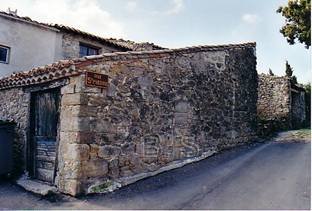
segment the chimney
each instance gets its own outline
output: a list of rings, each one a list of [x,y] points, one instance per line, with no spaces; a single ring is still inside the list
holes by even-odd
[[[7,13],[11,14],[9,15],[17,16],[17,9],[13,10],[10,9],[10,7],[7,9]]]

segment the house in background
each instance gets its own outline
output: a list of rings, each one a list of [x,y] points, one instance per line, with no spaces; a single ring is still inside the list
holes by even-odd
[[[91,55],[95,55],[104,53],[134,51],[158,50],[165,49],[151,43],[137,43],[132,41],[119,39],[104,38],[87,33],[71,27],[55,24],[47,24],[38,22],[26,17],[19,17],[16,13],[9,10],[8,12],[4,12],[0,11],[0,77],[9,75],[14,72],[23,71],[55,62],[64,59],[76,58]]]

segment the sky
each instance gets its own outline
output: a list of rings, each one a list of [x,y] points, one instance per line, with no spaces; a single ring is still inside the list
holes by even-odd
[[[289,45],[279,30],[285,22],[284,18],[276,12],[278,6],[287,4],[287,0],[0,0],[0,10],[6,11],[9,7],[13,10],[17,9],[19,16],[27,16],[35,20],[48,23],[55,23],[67,25],[104,37],[110,37],[127,39],[139,42],[152,42],[158,45],[170,48],[175,48],[200,45],[211,45],[250,42],[257,42],[257,69],[259,73],[267,73],[270,67],[275,75],[285,75],[285,61],[287,60],[294,70],[299,82],[304,83],[311,82],[312,78],[311,69],[311,49],[307,50],[303,44]]]

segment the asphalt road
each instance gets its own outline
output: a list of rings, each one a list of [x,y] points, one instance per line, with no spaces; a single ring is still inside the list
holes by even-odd
[[[311,163],[310,159],[311,147],[310,142],[294,141],[284,141],[253,144],[225,151],[202,161],[149,178],[120,189],[113,193],[93,195],[76,199],[68,196],[60,195],[45,197],[40,197],[27,192],[13,184],[5,181],[0,182],[0,209],[275,209],[310,209],[310,193]]]

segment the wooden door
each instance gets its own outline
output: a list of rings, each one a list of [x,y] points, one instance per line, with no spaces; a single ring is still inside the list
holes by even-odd
[[[57,130],[59,119],[59,99],[60,93],[59,89],[52,89],[54,90],[43,91],[32,93],[31,106],[31,143],[29,152],[30,154],[30,173],[32,177],[49,183],[53,183],[54,181],[56,161]]]

